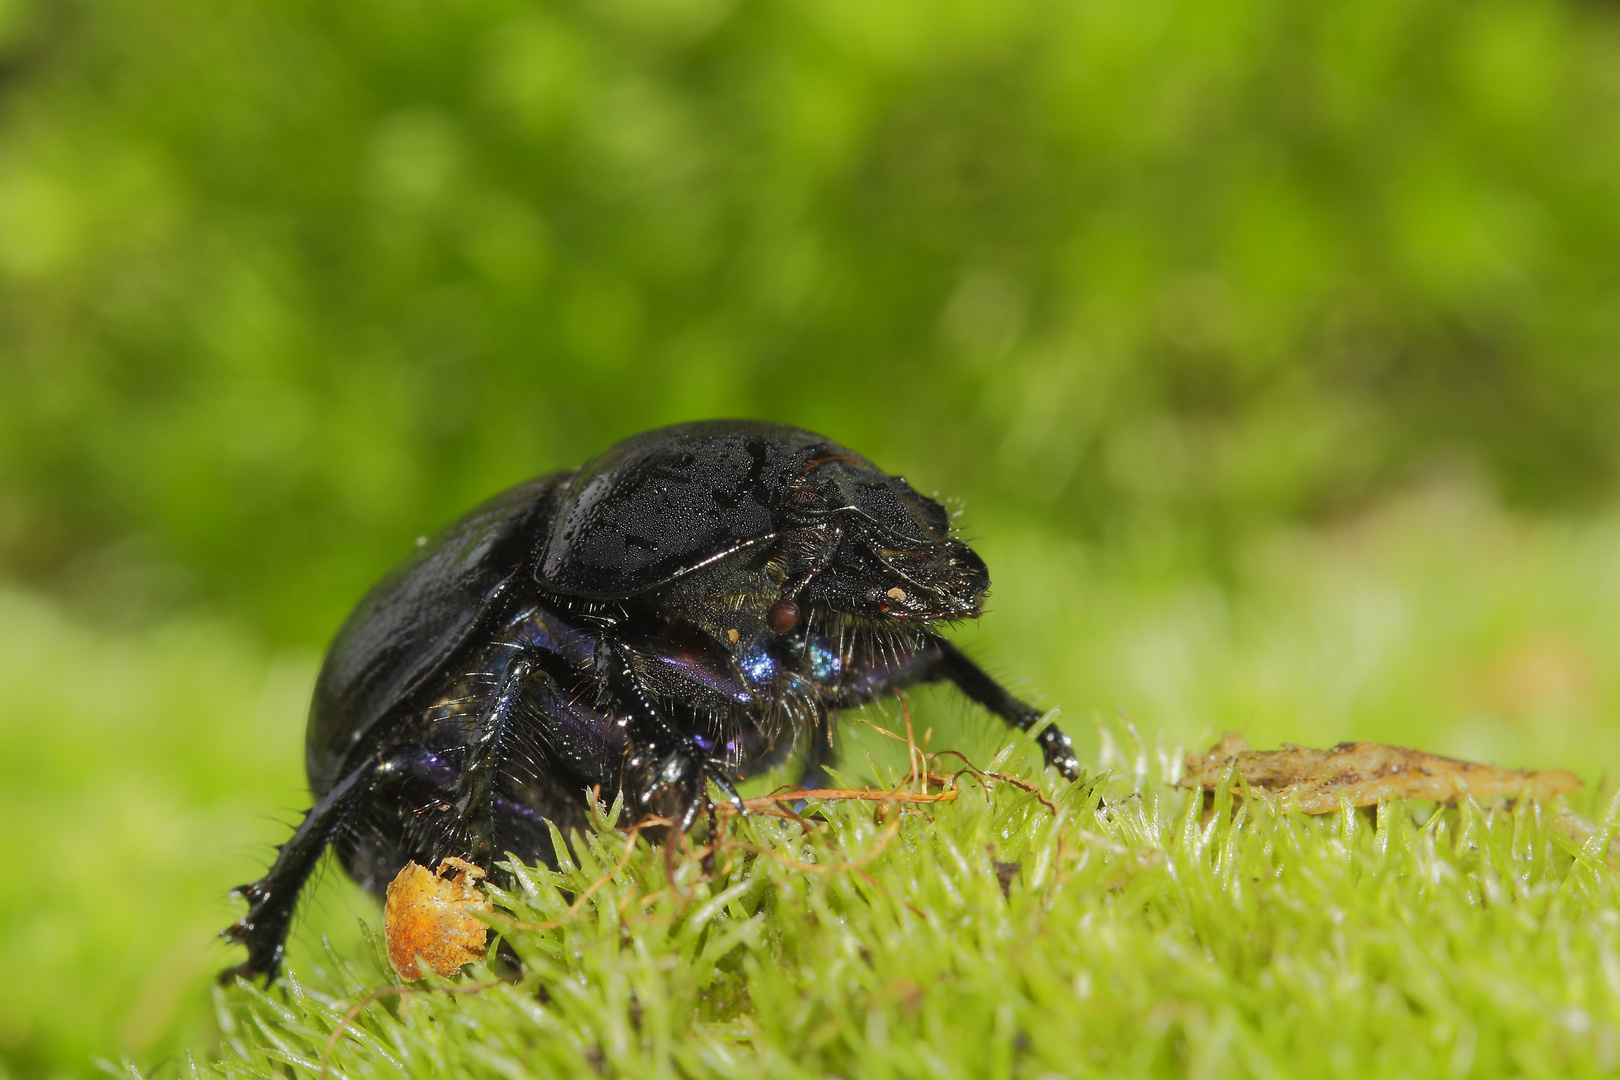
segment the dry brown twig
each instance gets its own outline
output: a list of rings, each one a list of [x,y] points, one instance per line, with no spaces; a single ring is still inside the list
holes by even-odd
[[[934,793],[910,792],[902,790],[855,789],[790,789],[768,795],[746,800],[743,805],[750,811],[764,810],[780,804],[812,799],[831,802],[842,801],[862,801],[879,803],[922,804],[956,801],[959,793],[953,789]],[[727,804],[722,804],[722,816],[736,817],[736,810]]]
[[[999,772],[980,769],[959,751],[948,750],[941,753],[936,757],[955,756],[963,762],[964,767],[951,775],[949,779],[953,781],[964,775],[970,775],[982,780],[992,780],[1004,783],[1033,795],[1055,817],[1059,815],[1059,808],[1050,799],[1046,798],[1041,789],[1036,785],[1013,776]]]

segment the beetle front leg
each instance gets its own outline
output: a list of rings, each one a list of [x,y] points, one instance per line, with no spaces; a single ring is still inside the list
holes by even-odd
[[[968,697],[1021,731],[1030,731],[1042,718],[1044,714],[1016,698],[951,643],[942,638],[937,640],[938,656],[935,678],[949,679]],[[1048,724],[1034,735],[1042,749],[1046,764],[1056,769],[1068,780],[1079,780],[1083,770],[1073,751],[1071,738],[1055,724]]]
[[[1045,715],[1015,697],[946,639],[931,635],[928,645],[894,666],[877,668],[849,681],[842,696],[835,703],[837,708],[849,707],[874,700],[887,692],[917,684],[947,680],[955,684],[966,696],[1020,731],[1031,731]],[[1081,777],[1082,768],[1073,751],[1071,739],[1056,724],[1049,724],[1034,734],[1035,741],[1041,746],[1045,762],[1071,781]]]
[[[834,757],[829,720],[826,707],[816,701],[814,718],[798,784],[805,790],[823,789],[830,779],[828,769]]]
[[[723,761],[713,758],[691,733],[682,731],[663,714],[646,691],[635,671],[632,650],[620,642],[604,642],[604,673],[618,707],[626,711],[624,721],[629,729],[631,752],[626,762],[627,778],[634,777],[641,785],[641,791],[629,792],[642,811],[652,811],[664,792],[677,793],[676,826],[682,832],[689,830],[699,811],[709,805],[706,788],[711,781],[740,812],[744,812],[743,803]]]
[[[509,662],[500,672],[491,694],[479,712],[471,751],[458,779],[453,805],[456,813],[455,837],[466,844],[464,855],[474,864],[486,866],[494,851],[496,785],[510,731],[522,708],[522,695],[535,669],[529,661],[519,657]]]
[[[256,882],[233,889],[233,893],[249,900],[249,910],[239,921],[221,932],[222,936],[249,949],[246,962],[220,974],[222,983],[236,977],[273,979],[283,959],[286,938],[297,896],[330,842],[351,819],[374,780],[376,765],[374,758],[349,773],[308,811],[292,837],[278,849],[278,856],[269,871]]]

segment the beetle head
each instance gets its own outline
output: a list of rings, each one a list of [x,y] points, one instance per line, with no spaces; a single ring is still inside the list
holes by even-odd
[[[787,488],[783,518],[801,526],[788,537],[789,565],[783,601],[819,606],[844,614],[883,620],[930,621],[977,617],[990,579],[984,563],[965,543],[950,536],[949,515],[942,504],[913,490],[903,478],[885,474],[860,457],[827,452],[809,461],[797,481]],[[775,629],[788,629],[787,612],[779,608]]]
[[[978,617],[990,577],[984,563],[964,542],[951,538],[930,542],[902,544],[861,521],[846,523],[827,565],[804,582],[792,599],[797,603],[870,619],[920,622]]]

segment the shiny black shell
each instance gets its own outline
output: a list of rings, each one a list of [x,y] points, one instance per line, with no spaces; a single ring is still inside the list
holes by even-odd
[[[323,796],[342,774],[348,754],[382,718],[410,701],[417,689],[430,682],[465,644],[477,642],[484,618],[536,560],[536,541],[571,473],[544,476],[499,493],[420,545],[415,553],[383,578],[362,599],[336,634],[316,681],[306,737],[306,766],[313,793]]]
[[[553,592],[596,599],[618,599],[646,592],[745,547],[770,540],[783,529],[836,513],[858,513],[905,542],[931,542],[947,537],[949,521],[939,504],[912,491],[902,478],[887,475],[860,455],[820,435],[785,425],[755,421],[701,421],[654,430],[619,442],[579,470],[555,513],[537,580]],[[820,498],[801,502],[800,484]]]
[[[683,574],[828,515],[858,514],[903,546],[946,539],[950,528],[944,509],[854,452],[822,436],[783,424],[754,421],[702,421],[658,429],[621,441],[577,471],[540,477],[498,494],[438,534],[369,591],[339,630],[318,676],[307,730],[306,764],[313,793],[324,795],[346,771],[350,756],[388,716],[409,710],[415,696],[464,650],[482,644],[490,614],[516,589],[594,600],[624,599],[666,585]]]

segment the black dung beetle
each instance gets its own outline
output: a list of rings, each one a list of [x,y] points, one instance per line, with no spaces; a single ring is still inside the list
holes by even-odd
[[[408,860],[431,866],[452,855],[485,865],[505,854],[555,865],[548,821],[565,834],[584,825],[587,791],[625,792],[628,818],[661,813],[685,830],[709,802],[708,785],[740,805],[733,781],[804,751],[806,786],[815,786],[831,753],[828,713],[866,703],[913,683],[946,680],[1018,729],[1032,730],[1043,714],[1015,698],[933,629],[937,623],[977,616],[989,579],[982,560],[951,532],[946,508],[825,437],[788,426],[754,421],[706,421],[653,430],[620,442],[576,472],[543,476],[492,498],[428,542],[366,594],[339,631],[318,676],[307,730],[306,763],[315,802],[263,878],[238,890],[251,907],[224,935],[248,948],[247,962],[227,974],[274,976],[299,890],[329,844],[354,880],[379,897]],[[1049,724],[1036,734],[1048,764],[1073,780],[1080,771],[1068,737]]]

